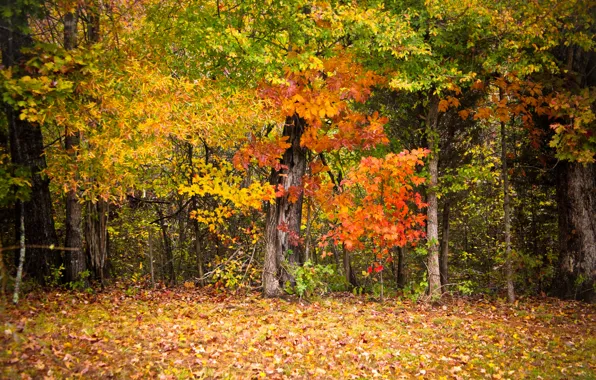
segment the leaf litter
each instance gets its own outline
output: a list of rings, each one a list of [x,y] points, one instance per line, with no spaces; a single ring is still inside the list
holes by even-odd
[[[553,299],[525,299],[513,305],[497,300],[454,298],[435,306],[415,304],[408,301],[389,299],[382,303],[346,294],[302,302],[298,300],[264,299],[257,293],[239,296],[191,289],[141,291],[135,296],[126,295],[120,288],[93,295],[58,292],[30,295],[20,306],[0,305],[0,378],[157,378],[161,379],[208,378],[264,378],[273,379],[296,378],[434,378],[457,379],[480,378],[544,378],[596,378],[596,306]]]

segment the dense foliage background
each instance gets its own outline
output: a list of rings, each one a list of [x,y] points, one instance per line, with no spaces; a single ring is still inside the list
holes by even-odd
[[[21,0],[4,2],[0,8],[2,60],[0,90],[5,111],[0,123],[0,230],[3,288],[20,282],[19,261],[24,252],[23,279],[26,290],[37,285],[90,289],[123,278],[134,289],[178,284],[233,289],[261,289],[269,298],[289,293],[305,296],[332,291],[369,292],[381,297],[398,292],[413,299],[433,299],[445,292],[506,294],[511,302],[517,293],[536,295],[544,293],[594,302],[596,291],[596,192],[594,100],[596,96],[595,5],[588,1],[300,1],[45,1]]]

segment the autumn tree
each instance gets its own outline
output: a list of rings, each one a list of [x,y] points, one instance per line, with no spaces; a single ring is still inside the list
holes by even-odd
[[[559,234],[560,254],[559,269],[554,281],[560,295],[571,296],[589,300],[593,299],[593,274],[593,267],[589,264],[594,256],[593,229],[588,221],[580,216],[593,214],[594,204],[590,195],[595,184],[591,164],[594,156],[593,133],[593,112],[587,104],[592,104],[593,72],[586,68],[594,61],[594,42],[592,37],[594,33],[594,6],[580,1],[540,4],[528,3],[514,9],[502,10],[497,18],[503,21],[494,29],[506,37],[505,43],[499,45],[495,58],[500,57],[502,61],[491,63],[493,70],[505,75],[512,73],[529,80],[526,85],[517,90],[517,106],[511,109],[515,114],[522,105],[533,107],[533,114],[524,116],[524,124],[533,126],[529,129],[527,144],[536,148],[536,141],[540,134],[552,135],[547,128],[537,128],[533,119],[546,126],[550,125],[554,132],[550,145],[556,148],[556,157],[564,161],[557,165],[558,170],[562,169],[557,188],[557,197],[559,208]],[[543,105],[536,95],[536,87],[544,91]],[[530,24],[526,20],[536,20]],[[535,104],[528,104],[533,99]]]
[[[439,143],[441,116],[449,107],[449,101],[443,98],[453,91],[461,94],[461,88],[469,86],[479,70],[480,63],[476,58],[476,51],[486,45],[477,34],[476,26],[483,10],[482,5],[471,5],[455,3],[440,4],[435,2],[418,3],[394,3],[389,8],[392,20],[399,25],[397,37],[391,29],[384,29],[377,35],[373,49],[377,52],[373,59],[383,62],[390,77],[388,81],[389,88],[398,91],[419,93],[418,119],[423,121],[425,142],[429,152],[427,168],[429,175],[426,192],[427,214],[427,263],[429,291],[431,298],[438,297],[441,291],[439,241],[438,196],[440,192],[439,169],[440,156]],[[456,97],[451,97],[451,102],[459,102]]]
[[[560,252],[558,268],[553,287],[555,293],[562,297],[581,299],[591,302],[596,300],[594,285],[596,281],[596,227],[592,219],[596,212],[596,167],[594,163],[596,129],[594,113],[596,78],[593,68],[596,63],[596,56],[593,41],[589,44],[572,43],[565,47],[561,46],[555,52],[567,69],[566,75],[562,75],[561,85],[551,103],[553,122],[551,126],[556,133],[552,143],[557,149],[557,157],[563,160],[558,168],[557,198],[559,215],[559,236]],[[587,30],[594,36],[594,21],[596,6],[585,11],[592,17],[592,24]]]
[[[390,253],[396,247],[402,248],[409,243],[414,243],[424,236],[425,216],[420,211],[425,205],[420,194],[415,190],[426,180],[417,173],[418,166],[423,164],[422,158],[428,153],[423,150],[415,150],[411,152],[406,150],[398,154],[390,153],[381,158],[363,157],[358,165],[347,173],[339,188],[335,189],[330,184],[320,186],[316,191],[315,196],[323,206],[334,227],[323,238],[321,245],[325,247],[327,239],[336,244],[340,243],[347,251],[370,251],[369,258],[375,262],[375,271],[382,271],[384,262],[390,263],[394,259]]]
[[[83,245],[82,206],[77,195],[77,189],[69,189],[66,195],[66,210],[65,223],[66,227],[64,248],[68,249],[65,253],[65,277],[66,281],[75,281],[79,280],[81,275],[86,269],[86,260]],[[64,30],[64,49],[71,50],[77,47],[78,41],[78,37],[79,9],[71,9],[63,16]],[[80,140],[80,131],[69,131],[68,128],[65,132],[65,150],[75,159]]]
[[[3,64],[6,69],[3,72],[3,102],[9,129],[11,160],[13,164],[26,169],[30,177],[31,188],[29,196],[23,208],[17,206],[15,215],[19,215],[24,208],[27,252],[25,271],[42,283],[50,274],[51,268],[58,268],[61,262],[59,253],[51,248],[58,245],[54,224],[52,204],[48,178],[42,172],[46,167],[44,143],[41,128],[41,120],[34,120],[23,118],[21,109],[27,104],[27,100],[11,94],[6,87],[7,80],[19,82],[26,90],[31,90],[27,85],[36,74],[36,68],[29,66],[30,53],[25,50],[33,48],[34,42],[29,32],[28,18],[32,15],[31,10],[41,11],[40,4],[34,3],[8,2],[3,8],[0,29]]]
[[[302,200],[305,189],[306,159],[306,151],[321,154],[338,149],[370,148],[386,140],[382,128],[384,121],[377,115],[363,115],[350,109],[348,101],[364,101],[370,93],[370,86],[379,80],[372,72],[367,72],[355,65],[349,66],[349,56],[339,55],[320,63],[320,67],[289,74],[285,85],[278,85],[265,90],[265,94],[274,100],[274,104],[293,125],[285,125],[282,137],[283,141],[289,138],[289,146],[272,172],[271,183],[277,191],[277,199],[275,204],[269,206],[267,229],[267,248],[265,260],[264,278],[265,294],[269,296],[279,295],[283,283],[292,280],[283,274],[285,259],[283,255],[290,250],[289,264],[295,263],[300,252]]]

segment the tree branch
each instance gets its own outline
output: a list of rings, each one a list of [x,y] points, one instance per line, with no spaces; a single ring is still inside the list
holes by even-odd
[[[190,203],[192,200],[192,196],[188,201],[175,212],[169,215],[162,217],[150,222],[150,224],[157,224],[162,221],[166,219],[169,219],[174,217],[181,213]]]

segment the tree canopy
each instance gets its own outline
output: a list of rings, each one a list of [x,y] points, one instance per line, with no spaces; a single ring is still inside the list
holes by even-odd
[[[595,297],[596,231],[592,220],[595,213],[596,92],[595,5],[586,1],[268,1],[19,1],[1,5],[2,60],[0,87],[6,117],[0,121],[0,172],[1,240],[7,269],[17,277],[18,259],[24,252],[24,279],[47,285],[87,286],[116,279],[157,284],[195,283],[218,288],[262,288],[264,295],[273,298],[287,293],[305,296],[321,289],[376,293],[397,292],[432,301],[447,293],[463,294],[508,291],[508,296],[547,293],[594,302]]]

